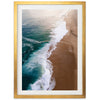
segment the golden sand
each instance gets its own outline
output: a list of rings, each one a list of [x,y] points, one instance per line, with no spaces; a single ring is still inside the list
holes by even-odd
[[[57,45],[57,47],[53,52],[49,58],[50,62],[51,61],[53,65],[53,77],[54,77],[56,82],[56,86],[55,86],[54,90],[76,90],[77,88],[77,10],[71,10],[68,14],[65,19],[66,23],[66,27],[68,31],[68,32],[63,38]]]

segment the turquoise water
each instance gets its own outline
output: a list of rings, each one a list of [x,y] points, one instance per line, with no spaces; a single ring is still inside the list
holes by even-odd
[[[32,84],[41,77],[42,73],[42,66],[39,64],[37,63],[33,66],[37,66],[30,71],[29,69],[25,68],[29,62],[31,55],[33,56],[32,54],[45,46],[45,44],[49,42],[50,40],[50,32],[51,30],[47,27],[48,23],[44,22],[43,20],[34,18],[35,17],[30,17],[30,16],[25,18],[25,13],[23,10],[22,19],[23,19],[22,22],[22,68],[23,66],[22,71],[22,90],[26,90],[30,88],[31,89],[29,86],[29,84],[31,84],[32,82]]]

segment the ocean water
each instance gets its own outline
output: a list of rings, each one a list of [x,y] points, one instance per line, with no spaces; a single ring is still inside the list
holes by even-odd
[[[49,60],[48,59],[50,56],[52,52],[56,47],[56,44],[67,34],[66,23],[63,16],[66,13],[64,12],[62,13],[58,11],[49,11],[52,14],[47,15],[47,13],[48,11],[26,10],[23,10],[22,15],[22,90],[51,90],[55,87],[56,83],[54,78],[52,76],[53,72],[52,68],[53,70],[52,62]],[[39,13],[40,12],[42,13]]]

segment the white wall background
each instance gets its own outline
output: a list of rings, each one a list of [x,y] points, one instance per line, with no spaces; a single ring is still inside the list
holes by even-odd
[[[100,100],[100,63],[100,10],[100,4],[99,0],[86,0],[86,37],[86,43],[87,41],[86,48],[86,54],[87,52],[86,59],[86,95],[86,99],[82,99],[85,100]],[[13,47],[14,37],[14,29],[13,31],[14,25],[14,12],[13,14],[14,9],[13,0],[1,0],[0,3],[0,100],[14,100],[13,89],[13,81],[14,81],[13,77],[14,71],[13,73],[14,67],[13,63],[14,57],[13,58],[14,50],[13,52],[14,45]],[[28,100],[33,100],[31,99],[25,99]],[[24,99],[20,99],[18,100],[22,100]],[[75,99],[70,99],[73,100]],[[33,0],[29,0],[31,1]],[[54,0],[50,0],[52,1]],[[60,1],[62,0],[58,0]],[[76,100],[78,100],[77,98]],[[44,1],[46,0],[43,0]],[[78,1],[80,0],[77,0]]]

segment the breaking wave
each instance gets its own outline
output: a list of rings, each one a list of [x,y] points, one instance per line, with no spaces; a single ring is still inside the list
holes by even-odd
[[[23,72],[22,71],[23,76],[22,80],[24,80],[23,82],[27,82],[27,85],[22,87],[27,87],[28,90],[50,90],[54,89],[54,88],[56,84],[55,80],[52,76],[53,72],[53,69],[52,62],[49,60],[48,59],[52,53],[56,48],[57,43],[60,42],[60,41],[67,33],[68,32],[66,28],[66,23],[63,18],[56,22],[57,23],[53,26],[55,26],[55,28],[52,28],[50,34],[51,39],[50,40],[48,43],[45,43],[45,45],[43,47],[36,51],[32,53],[27,61],[27,62],[24,63],[22,68]],[[36,40],[29,39],[24,37],[27,41],[30,41],[36,43],[41,43],[41,41],[36,41]],[[38,77],[33,79],[32,78],[32,77],[36,77],[36,73]],[[26,76],[28,80],[26,80],[25,81]],[[44,42],[46,41],[42,41],[43,42]]]

